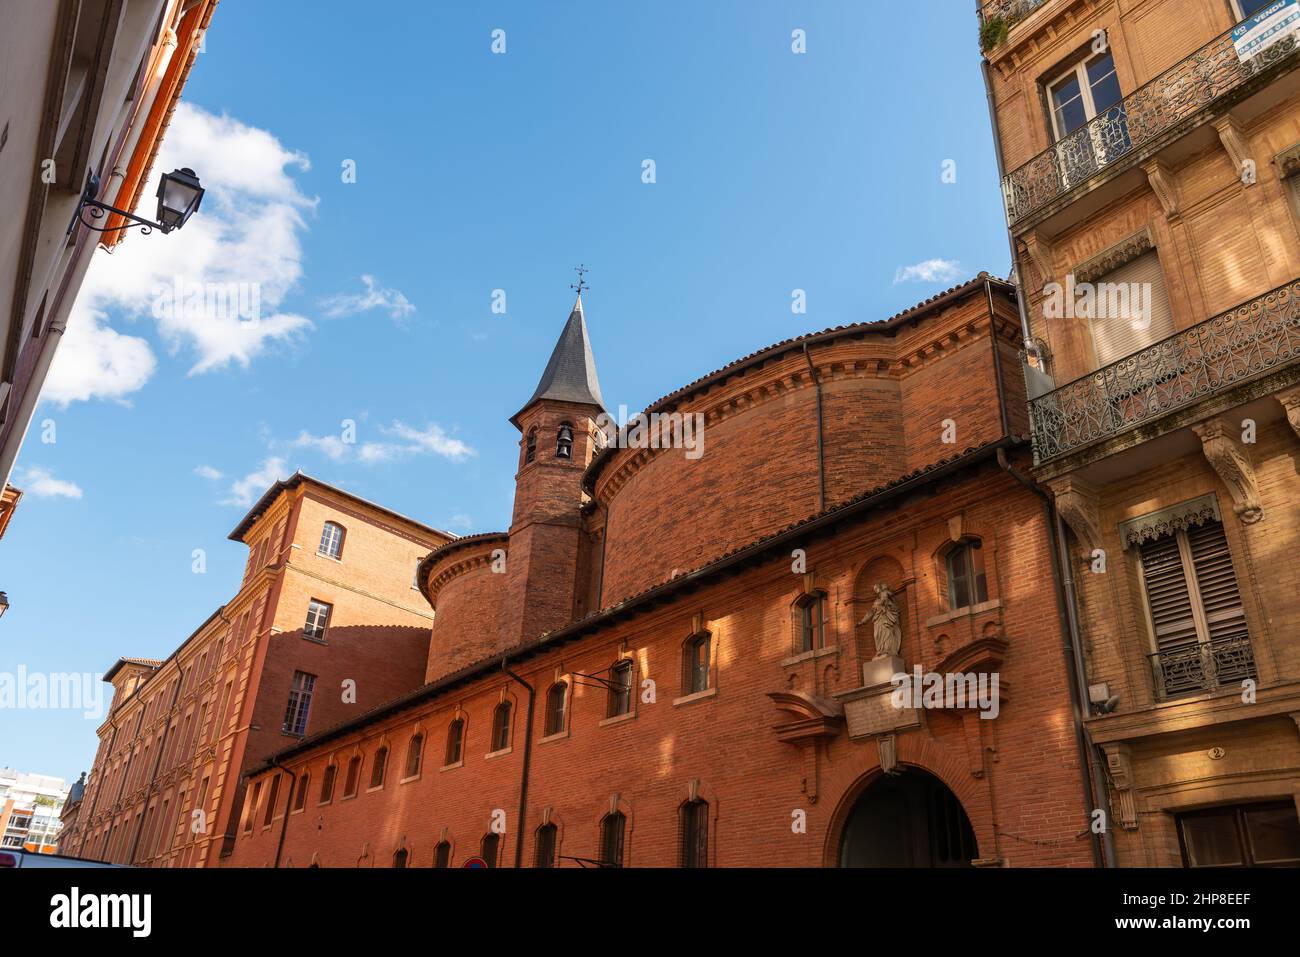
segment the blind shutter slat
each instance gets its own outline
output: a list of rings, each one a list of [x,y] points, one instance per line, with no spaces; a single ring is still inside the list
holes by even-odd
[[[1110,314],[1104,305],[1107,296],[1099,294],[1090,325],[1099,367],[1124,358],[1175,333],[1175,328],[1158,256],[1153,249],[1096,280],[1098,289],[1104,284],[1122,284],[1127,290],[1150,289],[1150,323],[1144,327],[1136,327],[1131,317]],[[1131,306],[1139,305],[1135,296],[1129,296]]]
[[[1194,644],[1198,640],[1190,595],[1180,556],[1176,538],[1169,536],[1142,544],[1141,557],[1150,612],[1155,631],[1158,651],[1164,652]]]
[[[1223,527],[1220,523],[1209,523],[1190,530],[1187,535],[1198,585],[1211,641],[1243,633],[1245,629],[1244,610]]]

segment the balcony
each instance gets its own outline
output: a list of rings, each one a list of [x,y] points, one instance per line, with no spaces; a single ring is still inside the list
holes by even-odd
[[[1207,397],[1264,377],[1300,360],[1300,279],[1295,280],[1031,400],[1030,405],[1035,465],[1044,464],[1194,404]]]
[[[1295,36],[1288,36],[1244,62],[1237,56],[1230,29],[1007,175],[1002,185],[1008,223],[1014,229],[1058,200],[1105,174],[1146,160],[1176,138],[1296,65],[1294,55],[1300,48]],[[987,7],[1022,4],[1030,0],[991,0]]]
[[[1181,696],[1215,691],[1224,687],[1239,687],[1242,681],[1257,678],[1253,649],[1248,634],[1244,631],[1205,643],[1194,643],[1183,648],[1149,655],[1157,697],[1162,700]]]

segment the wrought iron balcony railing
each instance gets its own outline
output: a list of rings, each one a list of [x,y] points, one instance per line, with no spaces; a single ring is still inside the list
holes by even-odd
[[[1294,35],[1283,38],[1245,62],[1238,57],[1230,29],[1004,177],[1002,186],[1009,225],[1014,225],[1122,159],[1161,138],[1223,98],[1242,89],[1252,77],[1290,57],[1300,48]]]
[[[1183,648],[1149,655],[1157,695],[1162,700],[1185,695],[1217,690],[1222,687],[1237,686],[1246,679],[1255,679],[1257,675],[1253,650],[1248,634],[1244,631],[1208,642],[1191,644]]]
[[[1300,360],[1300,278],[1173,335],[1030,401],[1033,447],[1038,465],[1195,403],[1226,388],[1257,378]]]

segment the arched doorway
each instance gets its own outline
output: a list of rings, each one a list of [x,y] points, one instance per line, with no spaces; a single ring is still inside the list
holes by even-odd
[[[908,768],[898,775],[883,776],[873,783],[858,797],[849,813],[840,839],[839,867],[964,867],[979,856],[972,826],[958,799],[946,785],[934,776],[918,769]]]

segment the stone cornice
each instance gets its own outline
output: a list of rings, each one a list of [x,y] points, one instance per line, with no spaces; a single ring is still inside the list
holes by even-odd
[[[1155,242],[1149,227],[1143,228],[1077,265],[1072,271],[1075,281],[1081,283],[1089,283],[1122,266],[1155,248]]]

